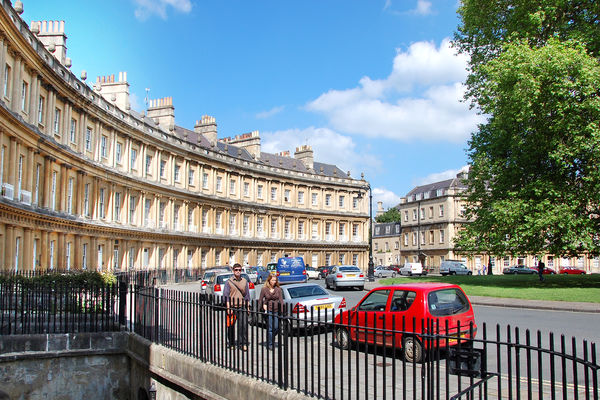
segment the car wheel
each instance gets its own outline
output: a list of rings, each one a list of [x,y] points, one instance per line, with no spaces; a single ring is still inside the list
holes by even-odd
[[[410,276],[414,275],[412,273],[412,270],[411,273],[410,271],[408,275]]]
[[[293,331],[291,325],[291,323],[289,319],[282,319],[281,322],[281,331],[282,335],[287,336],[291,336],[293,335]]]
[[[396,273],[394,271],[392,274],[392,278],[395,278],[396,277]]]
[[[262,277],[259,276],[257,280],[258,284],[262,284]]]
[[[452,271],[448,274],[452,276],[453,275],[455,275],[455,272]]]
[[[382,278],[383,275],[381,274],[383,273],[379,273],[378,276],[380,278]]]
[[[359,291],[363,291],[364,290],[364,286],[361,286],[357,287]]]
[[[345,350],[349,349],[350,345],[350,338],[348,330],[345,328],[341,327],[336,330],[336,340],[338,344],[338,345],[341,349]]]
[[[470,271],[466,274],[468,275],[472,275],[472,271]]]
[[[423,352],[422,346],[420,342],[415,337],[411,336],[405,338],[403,342],[403,350],[404,358],[406,362],[419,362],[422,360]]]
[[[329,289],[330,289],[329,281],[326,279],[325,284],[326,284],[326,288]]]
[[[334,282],[332,286],[332,289],[335,291],[337,291],[338,288],[336,283]]]

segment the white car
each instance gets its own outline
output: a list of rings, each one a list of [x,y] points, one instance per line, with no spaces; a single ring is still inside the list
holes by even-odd
[[[425,275],[423,268],[421,263],[417,262],[412,262],[408,263],[405,263],[403,267],[399,269],[401,275],[406,275],[410,276],[415,275]]]
[[[319,272],[316,268],[312,267],[306,267],[306,271],[308,279],[319,279]]]
[[[251,267],[242,267],[242,272],[246,274],[249,277],[251,282],[256,283],[257,281],[258,276],[255,268]]]

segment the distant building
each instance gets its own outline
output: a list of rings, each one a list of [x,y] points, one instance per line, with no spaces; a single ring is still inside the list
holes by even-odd
[[[90,88],[84,71],[78,79],[70,69],[63,21],[37,21],[28,26],[7,1],[0,8],[0,28],[3,32],[0,51],[0,88],[2,95],[0,106],[0,257],[3,270],[66,270],[201,269],[235,262],[264,265],[284,255],[301,256],[311,265],[355,264],[365,269],[368,261],[368,183],[362,179],[355,179],[335,166],[314,160],[311,146],[299,146],[293,155],[288,152],[273,154],[262,152],[258,131],[218,139],[216,118],[203,115],[190,130],[176,124],[174,103],[171,97],[150,100],[146,111],[140,114],[130,108],[127,73],[98,77]]]
[[[401,226],[400,222],[392,222],[388,223],[374,223],[373,244],[373,257],[375,265],[397,265],[401,263],[401,248],[400,244]]]

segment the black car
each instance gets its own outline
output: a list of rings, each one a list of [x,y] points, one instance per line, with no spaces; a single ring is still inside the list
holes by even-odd
[[[319,271],[319,279],[325,279],[326,277],[331,271],[333,267],[334,266],[321,266],[316,269]]]
[[[522,274],[533,274],[537,273],[537,271],[526,266],[522,265],[515,265],[503,269],[503,274],[507,275]]]

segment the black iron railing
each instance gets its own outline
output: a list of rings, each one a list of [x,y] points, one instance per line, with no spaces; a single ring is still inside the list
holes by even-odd
[[[268,350],[264,316],[256,303],[248,304],[248,349],[227,346],[227,313],[221,298],[169,289],[133,287],[131,330],[152,341],[208,363],[314,397],[330,399],[454,399],[463,398],[598,399],[598,349],[594,343],[569,341],[562,337],[557,342],[553,334],[543,340],[541,333],[532,334],[509,326],[503,330],[498,326],[490,331],[485,324],[480,326],[475,339],[469,339],[434,321],[401,321],[401,327],[421,325],[417,333],[411,329],[385,329],[387,325],[398,327],[397,320],[388,325],[384,319],[381,325],[370,324],[367,329],[358,321],[349,321],[346,325],[329,322],[334,315],[317,318],[317,313],[293,314],[289,308],[282,310],[279,317],[281,328],[277,334],[275,350]],[[418,342],[422,354],[421,361],[407,357],[403,350],[409,338]],[[343,330],[348,332],[349,345],[344,344]],[[465,325],[458,332],[472,331],[473,327]]]

